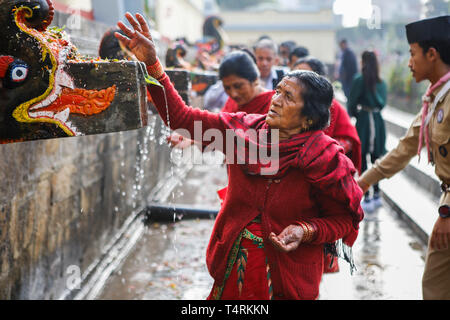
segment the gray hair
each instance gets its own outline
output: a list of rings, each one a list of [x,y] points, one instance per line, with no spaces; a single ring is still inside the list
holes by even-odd
[[[259,41],[254,45],[253,50],[255,51],[258,49],[268,49],[272,50],[276,55],[278,51],[278,49],[277,44],[271,40],[269,39],[263,39]]]

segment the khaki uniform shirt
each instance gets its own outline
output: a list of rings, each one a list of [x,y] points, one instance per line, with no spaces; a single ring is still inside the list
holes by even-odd
[[[405,136],[401,138],[398,145],[381,159],[377,160],[375,164],[361,176],[361,180],[367,184],[372,185],[385,178],[389,178],[406,167],[410,161],[417,153],[419,141],[420,128],[422,119],[421,112],[416,117]],[[429,124],[430,140],[430,146],[435,166],[435,172],[439,179],[450,186],[450,90],[441,99],[438,103]],[[450,205],[450,190],[442,194],[439,206],[445,204]],[[432,92],[431,99],[430,108],[436,96],[444,85],[442,85]],[[420,161],[428,161],[428,156]],[[425,140],[422,145],[426,147]]]

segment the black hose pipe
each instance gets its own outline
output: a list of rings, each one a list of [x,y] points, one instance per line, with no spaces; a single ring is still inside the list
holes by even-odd
[[[175,222],[186,219],[213,219],[217,216],[219,209],[205,209],[193,207],[194,206],[180,205],[175,207],[172,205],[155,205],[150,205],[147,209],[144,220],[144,223],[147,224],[155,222],[167,222],[165,223]]]

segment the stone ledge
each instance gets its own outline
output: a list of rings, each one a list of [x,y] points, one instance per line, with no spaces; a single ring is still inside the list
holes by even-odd
[[[391,178],[380,182],[380,189],[382,190],[384,199],[390,204],[403,220],[405,220],[415,233],[420,237],[424,244],[427,244],[428,239],[432,231],[433,226],[438,216],[437,207],[438,209],[438,201],[431,196],[423,192],[420,187],[409,179],[405,173],[401,172]]]

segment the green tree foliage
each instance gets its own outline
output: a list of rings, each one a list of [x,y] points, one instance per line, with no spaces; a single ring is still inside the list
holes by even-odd
[[[426,9],[426,17],[434,17],[444,15],[448,15],[450,12],[450,1],[448,0],[428,0],[425,5]]]
[[[258,5],[264,3],[274,3],[277,1],[273,0],[217,0],[217,4],[223,9],[243,9],[249,7]]]
[[[389,87],[389,92],[400,96],[405,96],[407,93],[405,89],[407,88],[406,81],[407,76],[407,72],[406,68],[404,64],[399,63],[394,66],[391,70],[388,81]]]

